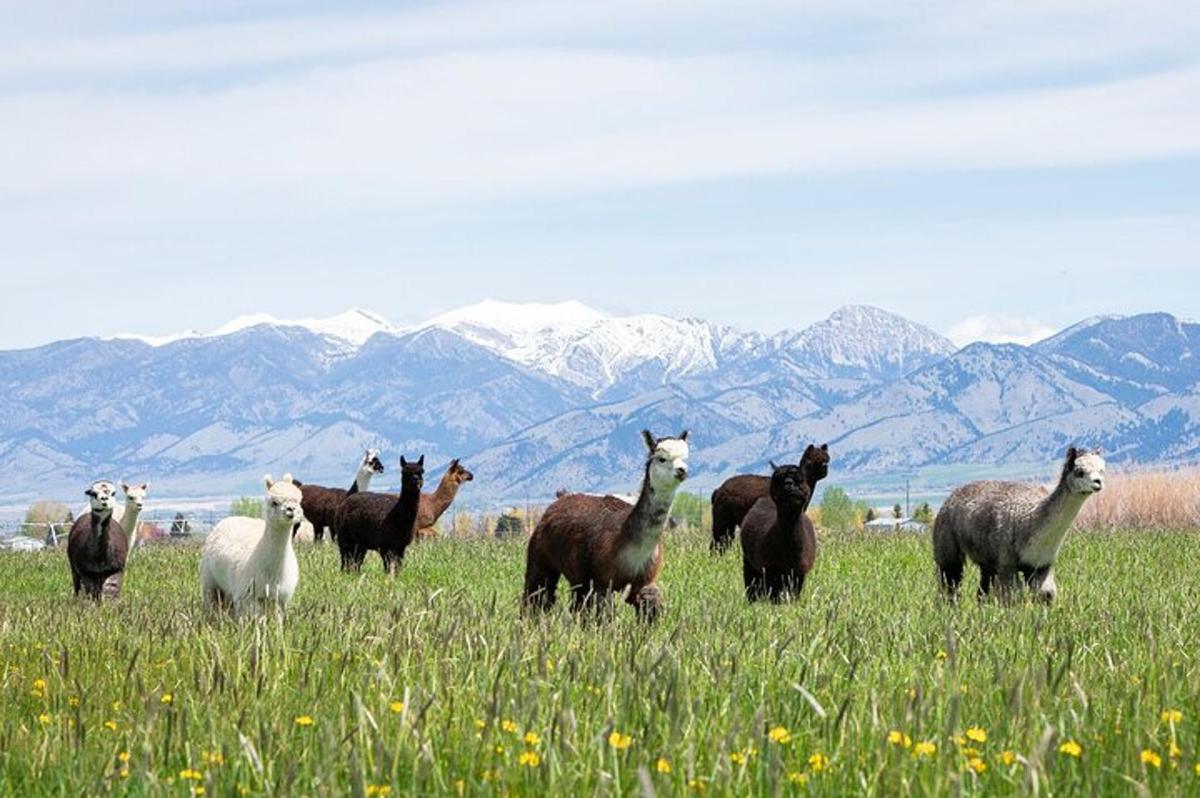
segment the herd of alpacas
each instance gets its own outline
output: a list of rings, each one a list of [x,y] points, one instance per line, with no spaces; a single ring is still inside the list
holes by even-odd
[[[217,524],[205,540],[200,557],[200,583],[205,605],[241,616],[286,607],[301,577],[292,539],[303,522],[311,523],[317,541],[328,532],[339,548],[342,570],[358,572],[368,552],[377,551],[387,574],[395,575],[414,539],[428,535],[472,473],[452,459],[435,492],[423,494],[425,458],[400,458],[401,488],[399,494],[368,491],[372,478],[385,470],[377,450],[366,450],[348,490],[302,484],[287,473],[279,481],[266,476],[262,518],[229,517]],[[663,593],[657,583],[663,564],[663,538],[675,494],[688,475],[688,432],[661,438],[643,430],[645,457],[640,490],[634,498],[560,491],[528,539],[522,610],[531,613],[552,608],[560,579],[567,579],[573,611],[611,607],[611,596],[618,595],[644,620],[653,621],[663,612]],[[976,481],[956,489],[941,508],[933,528],[933,553],[941,590],[948,599],[956,599],[967,558],[980,567],[979,600],[995,591],[1008,600],[1027,587],[1036,598],[1050,603],[1058,593],[1052,568],[1068,531],[1086,499],[1103,488],[1105,464],[1099,452],[1069,448],[1054,490],[1014,482]],[[806,511],[819,481],[829,474],[829,446],[809,445],[797,464],[771,465],[771,476],[741,475],[728,479],[712,494],[713,554],[726,552],[740,531],[745,597],[751,602],[766,599],[777,604],[799,594],[816,561],[817,537]],[[116,484],[103,479],[88,487],[89,510],[75,521],[69,536],[68,555],[76,596],[83,592],[97,602],[120,595],[126,562],[149,486],[122,484],[126,505],[118,506]]]

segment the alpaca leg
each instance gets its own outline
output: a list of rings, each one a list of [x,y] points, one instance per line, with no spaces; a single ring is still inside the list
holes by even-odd
[[[1014,570],[1002,569],[997,572],[994,583],[996,591],[1003,602],[1009,603],[1020,594],[1023,582],[1022,574]]]
[[[744,561],[743,570],[745,590],[748,601],[755,602],[763,597],[765,590],[765,584],[761,574],[748,563]]]
[[[72,569],[72,576],[74,591],[74,595],[78,596],[81,590],[82,585],[80,576],[78,572]]]
[[[944,595],[951,600],[956,600],[962,579],[965,557],[952,531],[942,528],[935,522],[933,536],[935,561],[938,569],[940,585]]]
[[[1053,566],[1046,566],[1041,568],[1034,569],[1027,579],[1027,584],[1033,592],[1036,599],[1047,604],[1051,603],[1055,600],[1057,593],[1057,588],[1054,576]]]
[[[380,554],[386,574],[391,577],[395,577],[402,563],[403,555],[393,550],[384,550],[380,549]]]
[[[993,566],[985,565],[980,565],[980,584],[977,593],[977,599],[981,602],[985,600],[991,591],[996,579],[996,571]]]
[[[655,584],[649,584],[635,590],[631,590],[626,600],[634,608],[639,620],[649,623],[657,621],[664,611],[664,601],[661,589]]]
[[[557,585],[561,574],[534,551],[532,545],[528,552],[522,600],[523,610],[548,611],[555,603]]]
[[[723,508],[714,508],[713,529],[713,535],[709,551],[714,554],[722,554],[731,547],[735,533],[735,524],[727,512]]]

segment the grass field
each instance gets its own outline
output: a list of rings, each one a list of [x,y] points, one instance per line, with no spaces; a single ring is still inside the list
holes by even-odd
[[[0,795],[419,795],[872,794],[1200,795],[1200,578],[1196,568],[1199,534],[1190,533],[1077,534],[1069,539],[1057,570],[1061,594],[1057,606],[944,605],[936,599],[927,538],[823,536],[817,566],[801,601],[782,607],[748,606],[740,594],[740,554],[713,559],[700,537],[670,539],[662,582],[670,605],[664,621],[652,628],[640,627],[623,605],[609,623],[580,622],[561,611],[531,622],[517,613],[523,542],[440,540],[414,547],[398,580],[386,581],[376,558],[361,577],[343,576],[330,547],[301,550],[301,585],[285,619],[239,623],[208,619],[198,603],[197,549],[164,547],[136,553],[119,604],[97,608],[74,601],[62,552],[0,555]]]

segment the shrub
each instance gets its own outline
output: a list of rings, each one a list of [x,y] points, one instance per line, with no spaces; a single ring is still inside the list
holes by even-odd
[[[231,505],[230,514],[234,516],[241,516],[255,518],[262,518],[262,498],[244,496],[234,500]]]

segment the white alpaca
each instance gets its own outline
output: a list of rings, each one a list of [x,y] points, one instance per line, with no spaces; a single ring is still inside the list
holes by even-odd
[[[144,507],[146,497],[150,483],[144,483],[139,486],[132,486],[122,481],[121,487],[126,497],[124,506],[115,508],[113,516],[122,526],[126,531],[129,542],[129,550],[131,554],[137,544],[139,528],[138,524],[140,515]]]
[[[236,616],[262,611],[270,605],[281,611],[295,592],[299,577],[298,565],[292,543],[292,530],[298,519],[302,519],[301,492],[288,473],[280,480],[274,482],[269,475],[265,477],[267,493],[264,503],[264,519],[229,517],[220,522],[207,537],[202,551],[200,572],[203,596],[207,606],[230,606]]]

